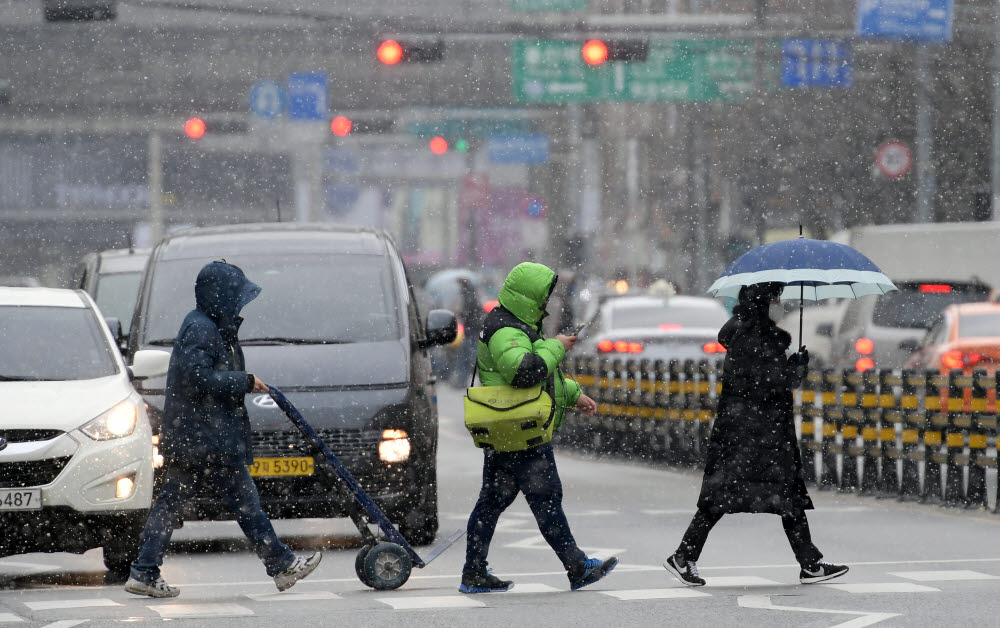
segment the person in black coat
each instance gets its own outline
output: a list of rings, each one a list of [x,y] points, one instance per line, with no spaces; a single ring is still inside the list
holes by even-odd
[[[250,424],[244,397],[251,392],[267,393],[268,385],[247,371],[237,335],[243,320],[238,313],[262,291],[237,266],[217,261],[202,267],[195,284],[196,308],[186,316],[175,339],[168,369],[159,445],[165,459],[165,479],[144,526],[139,554],[124,589],[131,593],[153,597],[176,597],[180,590],[169,586],[160,575],[160,566],[175,526],[180,521],[185,503],[204,487],[213,487],[229,508],[280,591],[314,571],[323,555],[295,556],[277,536],[261,505],[259,495],[247,466],[253,462]]]
[[[785,355],[792,338],[769,317],[769,305],[778,302],[783,284],[765,283],[743,287],[734,315],[721,329],[718,340],[727,349],[722,376],[722,389],[717,414],[708,445],[704,477],[695,515],[676,552],[664,562],[664,567],[687,586],[700,586],[706,583],[698,574],[696,563],[712,527],[727,513],[769,513],[781,516],[785,532],[801,568],[800,582],[807,584],[831,579],[847,572],[849,568],[824,562],[821,553],[812,542],[805,511],[814,508],[802,477],[802,463],[794,427],[793,390],[800,385],[807,372],[808,354],[804,347],[790,356]]]

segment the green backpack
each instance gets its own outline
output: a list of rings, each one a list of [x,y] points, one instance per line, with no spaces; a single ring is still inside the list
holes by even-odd
[[[554,382],[550,375],[544,388],[541,384],[528,388],[517,388],[510,386],[470,386],[464,399],[465,426],[469,431],[477,447],[504,452],[522,451],[551,441],[554,427],[555,406],[552,393]],[[477,368],[473,369],[472,383],[474,384]]]

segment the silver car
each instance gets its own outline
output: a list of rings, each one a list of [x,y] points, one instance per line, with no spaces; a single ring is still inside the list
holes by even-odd
[[[679,296],[666,297],[640,296],[622,296],[605,302],[581,333],[578,348],[581,354],[631,359],[670,360],[694,360],[720,358],[725,351],[717,341],[718,332],[729,318],[727,311],[717,300],[703,297]]]

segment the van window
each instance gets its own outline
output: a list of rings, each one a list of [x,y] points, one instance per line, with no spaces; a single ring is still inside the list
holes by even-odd
[[[138,294],[139,286],[142,276],[141,272],[129,272],[125,273],[99,274],[97,282],[95,300],[102,314],[106,317],[114,317],[119,319],[124,334],[128,335]]]
[[[898,291],[890,292],[877,298],[873,312],[872,321],[875,326],[899,328],[929,328],[942,310],[952,304],[986,300],[989,293],[989,287],[971,284],[932,284],[936,286],[946,286],[947,290],[935,291],[923,291],[920,287],[928,284],[897,284]]]
[[[29,306],[1,306],[0,319],[4,323],[0,328],[0,381],[59,381],[92,379],[114,375],[118,369],[100,325],[92,310],[86,308]]]
[[[243,309],[241,315],[245,320],[239,334],[241,340],[276,338],[291,339],[307,343],[365,343],[401,338],[401,313],[393,272],[387,257],[376,255],[311,255],[226,255],[226,261],[242,269],[248,278],[262,288],[261,294]],[[187,313],[195,307],[194,285],[199,270],[212,259],[185,259],[157,263],[154,269],[148,305],[145,310],[141,344],[170,344]]]

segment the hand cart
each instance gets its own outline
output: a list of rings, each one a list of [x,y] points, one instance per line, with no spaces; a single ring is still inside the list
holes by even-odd
[[[353,497],[348,506],[348,514],[363,537],[365,545],[358,554],[355,561],[355,570],[362,583],[377,590],[389,590],[401,587],[409,579],[413,567],[423,568],[456,542],[464,534],[464,530],[457,530],[429,553],[426,559],[421,558],[396,528],[374,500],[364,491],[356,480],[304,419],[301,414],[279,389],[269,386],[270,396],[285,413],[316,451],[322,455]],[[388,540],[380,541],[370,528],[371,523],[376,523]],[[319,466],[332,476],[327,466]]]

